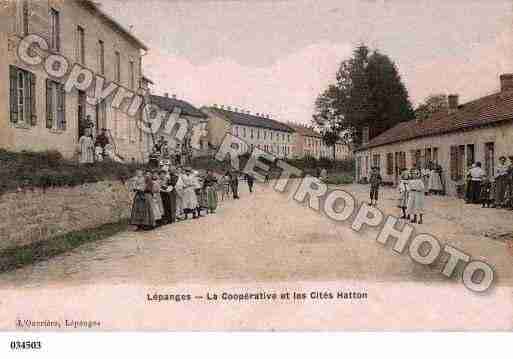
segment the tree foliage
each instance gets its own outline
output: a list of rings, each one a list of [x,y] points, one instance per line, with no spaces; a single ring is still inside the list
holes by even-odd
[[[415,117],[420,120],[427,119],[435,113],[448,109],[448,100],[447,95],[443,94],[432,94],[425,99],[423,103],[419,104],[415,111]]]
[[[336,82],[329,85],[327,89],[319,95],[315,102],[315,112],[313,118],[315,125],[321,129],[326,144],[331,144],[335,137],[359,146],[362,138],[362,129],[368,125],[370,132],[370,138],[374,137],[400,122],[412,119],[414,114],[406,88],[402,82],[395,63],[387,56],[377,51],[371,52],[367,46],[361,45],[355,49],[351,58],[342,62],[336,74]]]

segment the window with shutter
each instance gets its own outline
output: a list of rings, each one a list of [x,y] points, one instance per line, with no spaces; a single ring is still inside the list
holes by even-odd
[[[52,82],[50,79],[46,79],[46,128],[51,129],[53,128],[53,120],[54,122],[53,115],[54,111],[53,100],[54,96],[53,95],[53,89]]]
[[[393,163],[393,155],[392,153],[388,153],[387,156],[387,175],[393,175],[394,168]]]
[[[34,74],[25,70],[18,68],[14,66],[10,66],[9,70],[10,74],[10,120],[12,124],[35,125],[36,123],[35,83],[36,79]]]
[[[58,92],[58,101],[57,108],[58,120],[57,127],[62,130],[66,130],[66,116],[65,118],[66,110],[65,102],[66,98],[66,93],[64,89],[64,84],[57,84]]]
[[[458,150],[457,146],[451,146],[450,149],[450,168],[451,180],[456,181],[458,177]]]
[[[18,121],[18,100],[17,96],[18,92],[17,79],[17,68],[13,66],[10,66],[10,119],[12,123],[17,123]]]
[[[30,73],[30,88],[29,92],[30,96],[29,100],[30,108],[30,121],[32,126],[36,126],[37,124],[37,120],[36,99],[36,77],[34,74]]]

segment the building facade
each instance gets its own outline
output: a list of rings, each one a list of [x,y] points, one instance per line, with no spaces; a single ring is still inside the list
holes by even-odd
[[[254,147],[273,154],[279,158],[294,158],[295,146],[294,130],[290,127],[265,115],[259,114],[252,114],[247,111],[215,106],[201,108],[208,116],[208,133],[209,143],[216,148],[220,146],[226,134],[231,134],[242,139],[245,143],[241,149],[241,153],[251,152]]]
[[[472,163],[481,162],[489,178],[493,178],[495,169],[500,157],[513,155],[513,74],[501,75],[501,91],[459,106],[457,94],[449,96],[449,110],[437,113],[425,120],[414,120],[401,123],[364,144],[355,151],[356,163],[356,178],[360,181],[368,178],[371,166],[379,166],[384,181],[396,184],[401,170],[408,168],[420,168],[431,162],[438,164],[442,167],[446,191],[450,195],[455,195],[460,191],[466,179],[466,174]]]
[[[327,146],[322,139],[322,135],[310,127],[298,124],[288,123],[289,126],[295,130],[295,151],[294,155],[296,158],[311,157],[318,159],[325,158],[329,159],[342,160],[348,158],[350,155],[349,147],[341,142],[335,145],[335,153],[333,146]]]
[[[48,76],[43,66],[30,66],[21,61],[17,54],[17,48],[22,38],[29,34],[35,34],[45,39],[49,46],[49,51],[41,50],[43,59],[51,54],[64,56],[70,62],[70,68],[76,63],[103,77],[105,81],[105,88],[111,81],[129,92],[140,93],[142,84],[141,61],[142,52],[147,50],[146,46],[131,33],[102,11],[94,2],[86,0],[46,1],[21,0],[4,2],[0,10],[0,55],[3,60],[0,70],[0,81],[3,85],[0,89],[0,147],[16,151],[27,150],[57,150],[70,159],[75,155],[79,137],[83,134],[85,127],[92,126],[94,134],[102,128],[106,128],[117,153],[127,159],[133,158],[141,162],[146,156],[148,136],[139,129],[135,121],[136,117],[127,115],[128,99],[117,109],[111,106],[115,93],[99,104],[87,100],[94,95],[94,83],[86,93],[75,89],[69,92],[64,91],[64,81]]]

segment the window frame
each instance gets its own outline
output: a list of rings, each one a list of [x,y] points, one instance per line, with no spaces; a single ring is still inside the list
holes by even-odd
[[[46,91],[46,112],[47,120],[46,124],[47,129],[57,131],[66,131],[66,93],[64,89],[64,84],[60,83],[49,78],[45,80],[47,81]],[[51,107],[51,111],[49,111],[48,105],[52,106]],[[47,93],[50,88],[51,93]],[[51,114],[51,117],[48,116]]]
[[[85,28],[79,25],[78,24],[76,29],[77,35],[77,60],[80,64],[85,66],[86,63],[85,58],[86,60],[85,52],[86,54],[85,33]]]
[[[50,6],[49,13],[50,21],[50,47],[52,51],[56,52],[60,52],[61,48],[60,37],[60,11]]]

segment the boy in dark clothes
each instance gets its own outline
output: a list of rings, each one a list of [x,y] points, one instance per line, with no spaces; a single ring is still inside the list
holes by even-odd
[[[379,186],[380,186],[382,182],[382,178],[380,174],[379,167],[373,166],[375,167],[372,167],[369,181],[370,185],[370,199],[371,201],[369,205],[373,205],[376,206],[377,204],[379,193]]]
[[[254,179],[254,177],[250,174],[246,173],[245,176],[246,182],[247,182],[250,193],[253,193]]]
[[[485,179],[482,183],[481,187],[480,200],[481,204],[482,202],[482,208],[489,208],[493,204],[493,200],[491,196],[491,192],[492,186],[491,182],[489,180]]]

